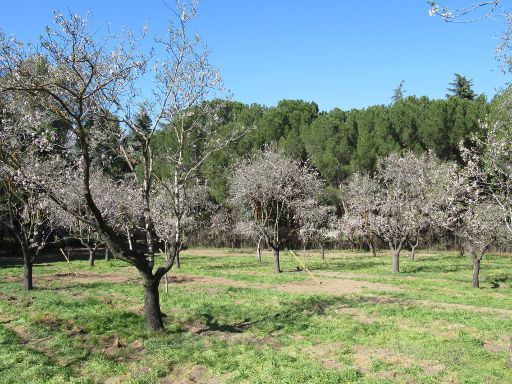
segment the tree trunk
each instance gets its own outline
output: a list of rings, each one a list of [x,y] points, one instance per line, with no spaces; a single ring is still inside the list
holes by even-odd
[[[163,330],[163,323],[159,300],[159,291],[158,289],[159,281],[153,278],[144,277],[144,313],[146,322],[146,326],[149,331],[159,331]]]
[[[179,269],[181,268],[180,260],[180,256],[178,252],[175,257],[175,266],[178,270]]]
[[[107,246],[105,244],[105,255],[104,257],[105,261],[109,261],[110,257],[109,256],[109,251]]]
[[[130,231],[127,231],[127,237],[129,248],[129,250],[133,250],[133,246],[132,244]]]
[[[273,251],[274,261],[274,272],[279,273],[281,273],[280,266],[280,258],[279,260],[280,251],[278,247],[272,247]]]
[[[398,250],[394,250],[393,253],[393,273],[399,273],[399,257],[400,251]]]
[[[415,261],[415,250],[417,246],[416,245],[412,245],[414,246],[411,246],[411,260],[414,261]]]
[[[325,260],[325,252],[324,245],[322,244],[320,245],[321,251],[321,259],[324,260]]]
[[[460,257],[464,257],[464,245],[461,243],[460,242],[458,247],[459,249],[459,255]]]
[[[33,262],[29,260],[26,260],[24,264],[24,281],[23,288],[26,290],[32,290],[33,288]]]
[[[89,252],[88,267],[94,267],[94,265],[95,249],[89,248]]]
[[[26,290],[33,290],[33,266],[35,259],[26,243],[21,242],[21,245],[24,263],[24,275],[23,288]]]
[[[479,279],[480,265],[481,261],[478,257],[475,250],[471,248],[471,254],[473,261],[473,279],[472,284],[473,288],[479,288]]]
[[[376,254],[376,249],[374,245],[372,240],[370,239],[368,242],[369,248],[370,246],[370,250],[372,253],[373,257],[374,257],[378,256]]]
[[[257,259],[260,264],[262,263],[261,248],[261,238],[260,238],[257,243]]]

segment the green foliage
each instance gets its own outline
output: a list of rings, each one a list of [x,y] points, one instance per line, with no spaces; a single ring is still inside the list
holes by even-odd
[[[222,203],[226,200],[228,189],[228,177],[234,163],[239,159],[249,157],[254,151],[263,149],[266,144],[276,144],[280,152],[290,157],[304,161],[309,160],[330,186],[337,186],[354,172],[373,172],[378,159],[395,152],[412,151],[419,154],[432,148],[440,159],[460,161],[459,145],[462,140],[466,142],[472,134],[479,132],[478,121],[484,119],[489,110],[489,105],[483,95],[474,99],[451,97],[445,100],[431,100],[426,97],[400,97],[389,106],[381,105],[346,111],[338,109],[319,113],[317,104],[298,100],[281,100],[276,107],[268,108],[256,104],[250,105],[234,102],[226,103],[213,129],[228,131],[234,124],[252,128],[248,133],[233,142],[220,152],[215,153],[202,164],[197,176],[206,181],[210,192],[217,202]],[[170,126],[155,133],[153,149],[158,158],[155,164],[156,173],[162,177],[169,177],[174,172],[163,159],[173,151],[176,139]],[[199,134],[190,137],[198,143],[185,156],[192,159],[200,153],[206,143],[200,141]]]
[[[464,76],[463,76],[455,72],[455,77],[454,81],[449,84],[453,87],[447,89],[449,93],[446,94],[446,97],[456,97],[456,98],[472,100],[476,97],[476,93],[472,89],[473,81],[468,79]]]

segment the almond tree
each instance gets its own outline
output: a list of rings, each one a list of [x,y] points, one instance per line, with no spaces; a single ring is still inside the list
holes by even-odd
[[[465,211],[462,217],[463,221],[458,231],[468,244],[470,254],[473,264],[473,275],[472,284],[473,288],[479,288],[479,276],[482,258],[491,245],[498,243],[506,243],[507,238],[506,231],[503,221],[495,219],[500,216],[500,208],[492,202],[488,201],[484,201],[469,207]]]
[[[233,172],[230,185],[230,203],[241,210],[241,222],[251,226],[256,233],[264,238],[274,254],[274,272],[281,273],[279,256],[280,251],[286,242],[293,236],[297,236],[301,227],[300,222],[301,208],[306,200],[315,198],[320,193],[321,183],[317,175],[310,169],[278,153],[275,149],[268,148],[264,151],[257,153],[250,158],[239,162]]]
[[[175,244],[176,236],[176,228],[175,223],[179,219],[181,233],[180,246],[184,245],[190,235],[198,232],[206,227],[209,218],[214,207],[211,201],[206,187],[202,185],[182,186],[179,191],[179,199],[182,204],[177,208],[174,204],[174,200],[169,198],[174,192],[174,186],[172,180],[163,181],[154,191],[154,195],[151,201],[151,207],[155,224],[155,231],[159,239],[163,241],[166,249],[171,245]],[[176,253],[175,260],[176,267],[180,268],[179,252]]]
[[[163,328],[158,288],[161,279],[172,267],[182,240],[182,225],[179,214],[174,224],[176,236],[169,248],[167,260],[160,268],[154,269],[154,226],[150,205],[153,183],[153,155],[150,146],[155,129],[164,126],[173,126],[179,144],[176,156],[172,158],[174,169],[174,205],[181,211],[180,189],[208,155],[222,147],[233,138],[239,136],[240,132],[225,132],[221,135],[211,134],[208,128],[215,111],[205,106],[197,116],[202,116],[193,127],[202,126],[209,143],[196,163],[185,169],[183,162],[183,154],[188,146],[195,145],[187,137],[189,125],[182,124],[193,108],[207,105],[203,102],[220,89],[219,73],[208,63],[208,52],[202,48],[197,37],[189,40],[185,27],[195,13],[196,3],[192,2],[188,9],[185,4],[178,7],[176,24],[170,23],[167,36],[156,40],[147,54],[140,54],[142,49],[132,33],[102,38],[88,27],[87,19],[76,15],[66,16],[56,13],[54,27],[48,27],[37,45],[25,45],[12,38],[0,37],[0,91],[4,94],[14,95],[23,94],[52,114],[67,122],[70,126],[72,146],[62,155],[41,163],[40,167],[22,175],[45,193],[63,210],[95,228],[114,256],[135,266],[143,279],[146,326],[154,332]],[[130,248],[125,234],[120,232],[104,215],[91,188],[91,177],[93,161],[91,146],[94,140],[90,121],[111,120],[113,115],[126,129],[135,132],[142,147],[142,154],[138,158],[143,171],[139,179],[145,228],[147,235],[146,252]],[[81,197],[92,216],[92,220],[68,205],[62,190],[67,188],[66,177],[71,179],[79,175]],[[120,138],[119,148],[136,174],[132,149]],[[145,110],[152,121],[150,126],[143,127],[136,121],[140,110]],[[142,81],[152,91],[148,94],[139,88]],[[43,74],[35,70],[40,65],[46,65],[48,70]],[[56,174],[64,175],[59,182],[53,179]],[[37,65],[27,65],[29,59]]]
[[[45,125],[47,116],[28,105],[26,100],[20,99],[10,103],[3,98],[3,104],[10,105],[16,105],[16,108],[3,108],[0,112],[0,225],[9,230],[17,240],[21,247],[24,265],[24,279],[23,285],[26,290],[31,290],[33,286],[33,268],[38,256],[47,244],[53,231],[53,223],[47,217],[49,202],[45,195],[29,184],[25,183],[21,175],[26,170],[37,166],[38,157],[45,156],[54,138],[49,126]],[[42,134],[39,140],[32,140],[31,130],[34,126],[38,128]]]
[[[497,220],[501,215],[500,207],[484,192],[483,185],[471,171],[473,166],[471,162],[465,169],[459,169],[456,164],[448,163],[440,164],[431,174],[431,187],[424,202],[425,206],[429,207],[429,219],[433,228],[451,231],[467,248],[472,259],[473,267],[473,288],[479,288],[479,276],[482,258],[492,244],[506,244],[507,240],[506,226],[503,220]]]
[[[305,249],[306,243],[310,241],[319,245],[321,249],[321,256],[322,260],[325,259],[325,254],[324,247],[325,243],[331,236],[336,223],[335,207],[322,205],[319,202],[317,198],[309,198],[301,201],[297,210],[297,218],[300,224],[299,236],[303,243]]]
[[[467,164],[466,171],[469,177],[477,181],[479,187],[484,194],[494,201],[501,211],[500,217],[508,230],[512,234],[512,132],[509,127],[505,126],[501,122],[490,123],[481,123],[482,130],[486,133],[484,139],[474,138],[472,148],[461,148],[463,157]]]
[[[355,173],[341,186],[344,212],[339,223],[341,225],[340,230],[350,238],[353,236],[361,237],[367,242],[374,256],[376,256],[376,236],[378,232],[377,222],[379,211],[379,186],[375,180],[366,174]]]
[[[424,218],[429,216],[424,203],[428,189],[429,179],[428,175],[431,164],[435,164],[435,158],[429,152],[421,156],[417,156],[411,153],[407,153],[402,156],[393,153],[378,163],[376,179],[382,188],[377,195],[376,205],[378,208],[374,223],[375,234],[388,244],[393,254],[393,272],[398,274],[400,252],[407,241],[421,231],[428,221]]]
[[[143,221],[141,198],[137,185],[132,179],[113,180],[96,169],[91,172],[90,188],[101,214],[119,234],[126,234],[129,248],[133,250],[131,235],[140,225]],[[62,178],[59,182],[67,184],[66,188],[54,188],[56,197],[61,201],[65,201],[67,205],[67,210],[63,210],[60,206],[53,201],[49,206],[48,214],[51,220],[70,236],[79,240],[89,251],[89,267],[94,266],[94,259],[97,249],[104,243],[94,224],[94,217],[82,198],[81,191],[81,181],[77,173]],[[80,217],[69,212],[81,212]],[[57,180],[61,179],[56,175]]]

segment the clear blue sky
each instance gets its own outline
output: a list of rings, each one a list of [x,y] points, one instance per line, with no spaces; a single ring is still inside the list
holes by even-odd
[[[388,104],[393,90],[404,79],[406,95],[424,95],[434,98],[443,98],[447,87],[456,72],[473,79],[475,91],[493,97],[496,89],[505,85],[508,80],[500,71],[494,56],[494,49],[504,28],[500,21],[486,20],[471,24],[448,24],[427,15],[428,6],[424,0],[346,1],[259,0],[255,1],[225,0],[202,0],[192,28],[208,45],[213,63],[220,67],[226,87],[233,93],[235,100],[272,106],[282,99],[300,99],[317,102],[321,110],[358,108],[376,104]],[[171,13],[161,0],[132,1],[82,0],[20,0],[3,2],[0,17],[0,27],[6,34],[14,34],[24,40],[34,40],[52,20],[52,11],[69,9],[77,14],[92,10],[95,29],[101,30],[109,21],[114,30],[124,26],[134,30],[148,22],[151,32],[160,32],[164,30]],[[511,9],[510,0],[503,0],[503,6]],[[451,5],[471,2],[451,0]],[[168,5],[174,6],[174,0],[167,0]]]

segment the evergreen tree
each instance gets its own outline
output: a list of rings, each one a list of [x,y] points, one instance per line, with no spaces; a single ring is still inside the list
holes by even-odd
[[[403,80],[401,80],[397,88],[394,89],[392,98],[392,102],[395,103],[398,101],[403,99],[404,93],[404,88],[403,88],[405,81]]]
[[[452,97],[457,97],[457,98],[473,100],[476,96],[476,93],[472,89],[473,81],[455,72],[455,80],[448,84],[453,87],[447,89],[449,93],[445,94],[447,98]]]

